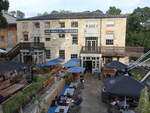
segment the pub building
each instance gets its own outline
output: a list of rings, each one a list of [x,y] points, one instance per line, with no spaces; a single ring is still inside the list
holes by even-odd
[[[81,12],[77,13],[57,14],[52,14],[21,19],[17,21],[17,34],[18,40],[17,38],[18,43],[27,43],[31,46],[35,45],[33,48],[27,47],[20,50],[20,59],[22,63],[26,63],[29,59],[37,63],[42,63],[58,57],[64,59],[65,62],[72,58],[80,58],[81,60],[80,65],[88,70],[92,70],[92,68],[100,68],[106,63],[112,61],[119,61],[123,63],[129,63],[129,56],[141,56],[143,48],[135,47],[127,47],[125,42],[126,38],[126,22],[127,18],[123,15],[112,15],[102,14],[95,12]]]

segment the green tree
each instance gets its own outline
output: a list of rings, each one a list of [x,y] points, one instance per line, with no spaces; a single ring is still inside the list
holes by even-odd
[[[40,16],[46,15],[50,14],[46,11],[43,13],[38,13],[37,16]]]
[[[148,27],[147,22],[150,18],[150,9],[149,7],[139,8],[140,7],[136,8],[129,16],[128,14],[127,23],[127,33],[126,37],[127,35],[126,41],[128,46],[142,46],[146,49],[144,50],[147,51],[150,49],[150,37],[149,39],[150,33],[150,24]]]
[[[58,10],[54,10],[50,13],[53,14],[58,14],[59,13],[64,14],[71,13],[71,11],[69,10],[62,10],[56,11]]]
[[[0,0],[0,28],[5,27],[7,26],[7,22],[5,18],[3,16],[2,11],[7,11],[9,7],[9,4],[8,0]]]
[[[16,17],[20,19],[24,18],[25,17],[25,13],[19,10],[17,10],[16,13]]]
[[[104,14],[103,11],[102,11],[98,9],[96,11],[92,11],[94,12],[102,14]]]
[[[107,9],[106,14],[116,15],[120,15],[121,14],[121,10],[120,9],[115,7],[116,6],[110,6],[108,10]]]

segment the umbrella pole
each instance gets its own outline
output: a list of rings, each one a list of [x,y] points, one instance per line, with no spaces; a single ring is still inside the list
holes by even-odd
[[[124,109],[126,109],[127,106],[126,97],[125,95],[124,105]]]

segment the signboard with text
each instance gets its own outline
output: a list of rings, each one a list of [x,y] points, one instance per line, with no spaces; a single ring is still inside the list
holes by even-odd
[[[49,30],[45,30],[46,35],[48,33],[78,33],[78,29],[51,29]]]

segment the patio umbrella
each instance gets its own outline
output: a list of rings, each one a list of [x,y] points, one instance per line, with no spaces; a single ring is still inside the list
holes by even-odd
[[[37,64],[37,66],[51,66],[56,65],[64,60],[60,58],[56,58],[56,59],[51,60],[41,64]]]
[[[137,97],[139,96],[141,91],[144,87],[144,84],[141,83],[133,78],[129,76],[122,76],[118,77],[114,79],[108,79],[104,81],[105,87],[106,88],[106,92],[108,92],[108,93],[120,96],[133,96]]]
[[[80,59],[78,58],[72,58],[70,61],[80,62]]]
[[[78,62],[73,61],[69,61],[65,63],[62,65],[65,67],[76,67],[78,64]]]
[[[67,71],[67,72],[74,73],[84,72],[85,70],[85,68],[81,67],[71,67],[73,68],[69,68]]]
[[[106,64],[105,67],[109,68],[113,68],[118,70],[119,71],[125,71],[125,70],[127,67],[128,66],[120,62],[116,61],[112,61],[112,62]]]
[[[50,61],[53,62],[59,63],[64,61],[64,60],[60,58],[56,58]]]

